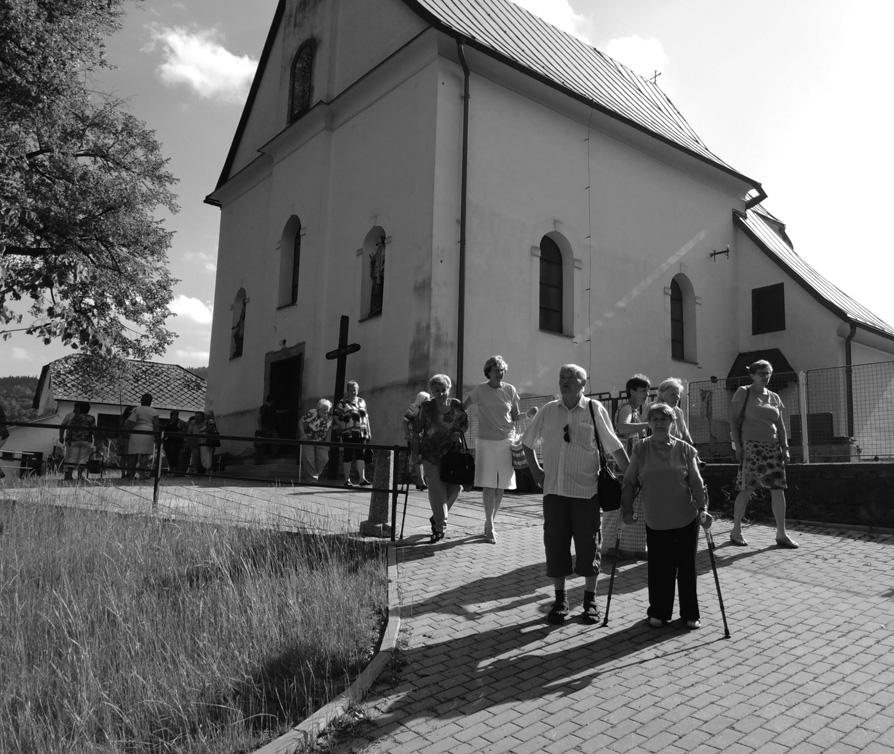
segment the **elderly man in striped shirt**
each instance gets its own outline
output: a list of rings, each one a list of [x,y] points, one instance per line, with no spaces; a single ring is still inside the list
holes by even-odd
[[[533,477],[543,490],[544,539],[548,577],[554,580],[555,601],[548,615],[549,624],[562,624],[570,612],[565,589],[566,578],[576,573],[585,579],[582,621],[590,625],[599,621],[600,615],[595,602],[596,582],[599,571],[601,539],[600,510],[596,496],[599,456],[595,436],[597,430],[605,452],[612,454],[622,472],[628,465],[627,453],[614,431],[609,414],[601,403],[584,397],[588,373],[576,364],[566,364],[559,369],[560,398],[544,405],[527,429],[522,440],[527,462]],[[542,468],[534,451],[538,439],[541,443]],[[575,557],[572,564],[571,547],[574,541]]]

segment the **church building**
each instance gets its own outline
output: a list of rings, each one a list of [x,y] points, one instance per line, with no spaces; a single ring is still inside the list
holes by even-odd
[[[782,222],[765,208],[763,186],[711,152],[657,85],[581,41],[505,0],[280,0],[247,101],[217,186],[205,200],[221,209],[221,222],[207,401],[228,434],[252,434],[263,397],[272,395],[287,435],[300,411],[333,394],[337,363],[325,357],[339,345],[339,318],[349,317],[348,341],[361,347],[347,358],[346,378],[357,380],[370,409],[374,443],[402,442],[401,415],[432,374],[448,373],[459,396],[484,379],[481,368],[490,354],[501,353],[511,366],[507,378],[525,396],[554,394],[559,365],[574,361],[589,370],[592,390],[618,392],[634,372],[699,381],[741,373],[741,355],[776,351],[794,371],[894,359],[894,329],[812,270],[794,251]]]

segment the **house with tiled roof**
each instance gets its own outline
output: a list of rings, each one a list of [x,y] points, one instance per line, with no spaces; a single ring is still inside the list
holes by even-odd
[[[179,365],[129,360],[120,362],[110,367],[84,355],[72,354],[44,365],[41,371],[32,406],[38,410],[38,417],[33,423],[58,425],[65,416],[72,412],[76,401],[87,401],[90,405],[90,414],[95,417],[99,428],[114,429],[120,427],[120,419],[125,407],[139,405],[142,394],[149,393],[154,397],[152,404],[161,419],[167,419],[174,409],[185,419],[193,413],[205,410],[206,380]],[[58,434],[53,430],[23,426],[10,428],[11,436],[4,447],[5,451],[51,452]]]
[[[593,390],[618,391],[634,371],[695,381],[735,375],[748,355],[772,353],[791,370],[886,361],[894,356],[894,330],[811,268],[792,247],[782,222],[767,209],[764,186],[714,154],[656,83],[506,0],[280,0],[219,182],[205,201],[220,208],[221,222],[209,375],[208,404],[239,433],[250,434],[265,394],[291,415],[334,392],[335,362],[325,356],[338,345],[340,316],[350,317],[349,341],[361,347],[347,358],[347,377],[358,380],[370,410],[376,441],[399,442],[403,409],[434,372],[452,375],[459,395],[483,380],[482,365],[489,355],[500,352],[511,366],[507,378],[526,395],[554,394],[559,364],[575,362],[589,370]]]

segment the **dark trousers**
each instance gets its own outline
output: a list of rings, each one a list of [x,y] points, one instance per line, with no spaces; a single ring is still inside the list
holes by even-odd
[[[572,498],[548,493],[543,499],[544,534],[547,574],[549,578],[567,577],[575,573],[586,578],[598,575],[600,566],[601,534],[601,520],[599,506],[595,499]],[[572,566],[571,545],[573,541],[575,558]]]
[[[682,620],[700,620],[697,592],[695,559],[698,540],[699,521],[695,518],[692,523],[677,529],[657,530],[646,527],[648,555],[648,587],[649,601],[648,616],[667,621],[671,620],[673,613],[675,582],[679,593],[680,613]]]

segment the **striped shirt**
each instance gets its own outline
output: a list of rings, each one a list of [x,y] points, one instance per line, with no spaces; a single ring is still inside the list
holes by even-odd
[[[545,477],[543,488],[544,494],[554,494],[568,497],[588,499],[596,494],[599,463],[598,449],[594,436],[594,427],[588,406],[589,399],[582,395],[577,404],[569,410],[560,398],[547,404],[536,415],[527,429],[522,439],[524,445],[533,450],[538,439],[542,439],[542,454]],[[608,455],[622,448],[622,444],[614,432],[608,412],[599,401],[593,400],[594,414],[604,452]],[[565,441],[565,429],[567,425],[569,441]]]

